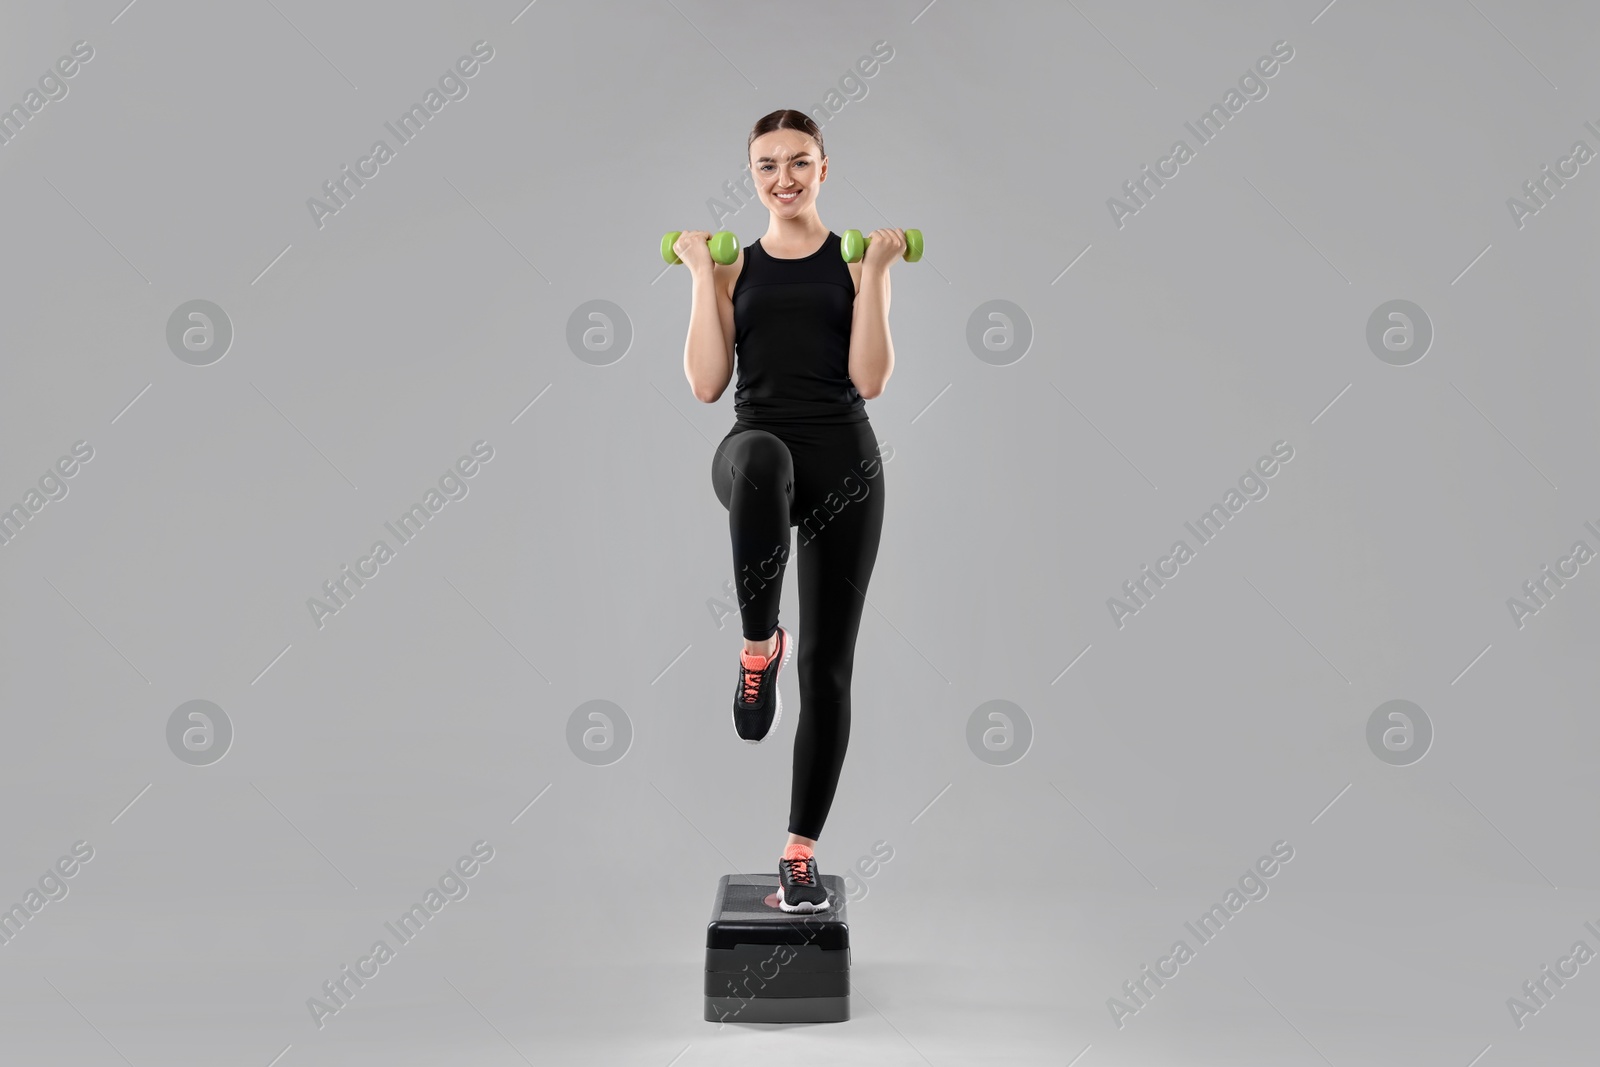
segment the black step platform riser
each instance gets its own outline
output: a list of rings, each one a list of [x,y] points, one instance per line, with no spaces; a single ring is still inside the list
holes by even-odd
[[[823,875],[821,881],[831,903],[827,911],[790,914],[766,902],[778,887],[777,876],[737,874],[720,878],[707,933],[704,987],[705,1021],[746,1023],[844,1021],[850,1019],[849,992],[850,947],[844,883],[839,876]]]
[[[818,973],[781,974],[774,979],[765,980],[753,973],[730,973],[706,972],[703,992],[710,997],[771,998],[848,996],[850,991],[848,972]]]
[[[704,1021],[726,1023],[842,1022],[851,1019],[848,997],[790,998],[753,999],[742,1001],[736,999],[706,997]]]
[[[813,945],[806,946],[741,944],[729,949],[708,948],[706,952],[706,971],[737,972],[748,966],[752,972],[769,977],[774,970],[786,973],[810,973],[848,971],[850,963],[850,949],[825,950]]]

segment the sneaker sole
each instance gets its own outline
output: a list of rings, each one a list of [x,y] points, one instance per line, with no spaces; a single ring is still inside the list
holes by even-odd
[[[773,719],[766,733],[759,739],[740,738],[750,745],[759,744],[776,729],[781,720],[782,708],[781,690],[777,687],[781,673],[793,652],[795,642],[792,635],[788,635],[786,630],[785,652],[773,679],[775,702],[776,706]],[[738,724],[736,711],[731,711],[730,716],[737,735]]]
[[[825,901],[821,904],[813,904],[809,902],[802,902],[792,905],[787,903],[784,898],[783,887],[780,886],[778,892],[778,905],[783,911],[793,913],[808,913],[829,910],[831,906],[831,901]]]

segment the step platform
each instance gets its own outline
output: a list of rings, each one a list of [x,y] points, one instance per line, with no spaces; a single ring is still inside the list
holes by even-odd
[[[777,907],[778,875],[774,874],[731,874],[720,877],[707,930],[704,1020],[725,1023],[831,1022],[849,1020],[849,934],[844,883],[840,876],[822,874],[822,882],[831,903],[826,911],[790,914]]]

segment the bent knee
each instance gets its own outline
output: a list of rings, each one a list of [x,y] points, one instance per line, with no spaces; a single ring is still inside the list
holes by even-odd
[[[757,472],[780,478],[786,481],[793,479],[793,460],[787,445],[773,433],[762,430],[747,430],[737,436],[728,449],[729,458],[739,470],[751,475]]]

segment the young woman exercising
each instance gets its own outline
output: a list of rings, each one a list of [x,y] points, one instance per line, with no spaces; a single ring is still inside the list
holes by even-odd
[[[714,452],[711,483],[727,511],[744,641],[732,717],[737,734],[751,744],[763,741],[782,715],[777,676],[793,650],[793,638],[777,621],[791,526],[800,528],[798,587],[805,642],[797,662],[801,703],[793,754],[789,834],[779,865],[779,906],[789,912],[829,908],[813,851],[834,797],[849,736],[854,649],[885,515],[882,467],[864,401],[881,395],[893,369],[888,268],[907,248],[903,229],[876,229],[860,262],[843,262],[840,238],[821,223],[815,201],[829,170],[819,128],[805,113],[785,108],[758,120],[747,143],[756,191],[771,215],[765,235],[726,267],[711,260],[707,231],[684,231],[672,248],[692,273],[693,287],[684,369],[696,399],[717,402],[737,369],[734,425]]]

